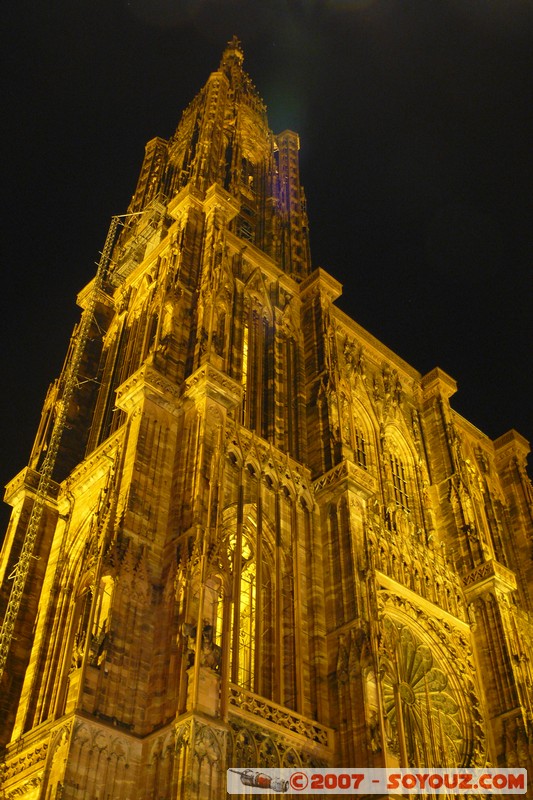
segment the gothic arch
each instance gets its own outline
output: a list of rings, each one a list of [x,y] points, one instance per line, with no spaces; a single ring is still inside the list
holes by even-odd
[[[155,797],[166,797],[170,796],[175,752],[175,734],[173,729],[153,742],[147,762],[146,787],[153,791]]]
[[[245,460],[244,464],[244,468],[247,472],[249,477],[257,480],[262,477],[261,466],[260,461],[258,457],[255,453],[248,453]]]
[[[282,759],[281,766],[285,768],[293,768],[302,766],[302,761],[298,752],[294,747],[289,747],[284,751]]]
[[[400,525],[409,518],[413,521],[421,519],[420,496],[420,488],[418,484],[418,472],[419,456],[395,423],[389,423],[382,429],[381,438],[383,457],[383,469],[385,496],[385,503],[387,511],[387,524],[391,527],[398,528],[398,522],[395,518],[399,510]]]
[[[230,753],[229,766],[238,767],[244,767],[248,768],[257,766],[259,763],[259,757],[256,739],[250,731],[243,727],[235,729],[230,727],[231,737],[231,749]]]
[[[237,505],[229,506],[223,513],[223,537],[232,565],[232,604],[230,625],[231,643],[229,649],[231,668],[231,681],[246,690],[280,701],[282,692],[287,703],[295,704],[295,677],[291,668],[294,663],[294,621],[291,610],[293,604],[292,591],[293,569],[291,544],[284,547],[276,544],[275,525],[263,509],[259,519],[256,504],[245,504],[240,517]],[[235,558],[239,547],[241,555],[240,562]],[[280,652],[285,652],[287,658],[279,659]],[[288,658],[288,648],[292,648],[292,658]]]
[[[377,458],[378,426],[377,420],[371,410],[366,407],[359,397],[355,394],[353,388],[350,391],[351,398],[350,403],[350,418],[349,422],[350,426],[351,442],[356,463],[360,466],[370,471],[375,471]]]
[[[246,280],[244,287],[245,309],[251,312],[255,310],[270,324],[273,324],[274,314],[268,291],[262,274],[259,268],[255,267]]]
[[[273,738],[269,736],[264,738],[259,748],[259,753],[260,763],[268,768],[277,767],[281,764],[280,752]]]

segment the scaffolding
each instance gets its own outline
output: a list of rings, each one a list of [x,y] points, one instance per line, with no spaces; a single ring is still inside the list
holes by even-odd
[[[90,330],[95,314],[98,297],[104,286],[111,261],[111,255],[116,238],[118,227],[123,217],[133,215],[119,215],[112,218],[98,265],[92,288],[82,314],[71,359],[67,365],[62,395],[55,403],[56,416],[47,451],[41,467],[39,479],[27,528],[18,561],[9,577],[13,582],[0,634],[0,681],[3,676],[28,575],[42,518],[63,433],[66,425],[69,405],[78,382],[78,374],[89,336]]]

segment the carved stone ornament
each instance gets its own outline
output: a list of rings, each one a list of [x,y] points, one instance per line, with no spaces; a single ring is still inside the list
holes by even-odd
[[[316,745],[311,745],[307,748],[300,745],[296,747],[286,737],[262,729],[259,725],[247,724],[241,720],[230,717],[230,734],[228,744],[228,767],[264,767],[273,768],[282,766],[287,767],[323,767],[328,764],[317,751]]]

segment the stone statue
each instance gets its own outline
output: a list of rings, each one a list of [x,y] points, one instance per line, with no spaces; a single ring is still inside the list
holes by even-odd
[[[222,652],[221,647],[215,643],[213,639],[214,631],[213,627],[208,621],[204,620],[201,633],[200,650],[200,666],[206,667],[216,672],[220,671]],[[192,666],[195,662],[197,626],[185,623],[183,626],[183,632],[188,641],[189,666]]]

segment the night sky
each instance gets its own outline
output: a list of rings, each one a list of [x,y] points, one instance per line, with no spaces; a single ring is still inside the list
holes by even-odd
[[[0,481],[7,483],[27,462],[47,385],[58,375],[77,313],[75,294],[92,278],[111,216],[125,211],[136,184],[146,141],[157,135],[166,138],[174,132],[182,112],[218,65],[225,44],[235,33],[244,45],[245,67],[267,104],[270,126],[276,133],[290,127],[301,135],[301,176],[307,195],[314,266],[322,266],[345,285],[340,307],[423,374],[438,365],[460,384],[451,405],[492,438],[514,427],[528,439],[533,438],[531,357],[533,162],[533,4],[528,0],[254,0],[75,0],[37,3],[22,0],[3,11],[3,211],[1,315],[3,354]]]

